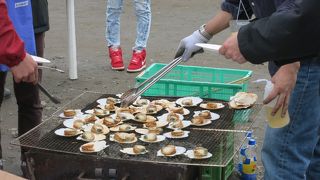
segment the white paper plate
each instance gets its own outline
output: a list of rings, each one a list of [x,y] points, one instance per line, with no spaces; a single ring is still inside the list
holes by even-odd
[[[136,106],[140,107],[147,106],[150,104],[150,100],[146,99],[144,99],[148,102],[147,103],[146,105],[138,105],[137,102],[138,100],[143,99],[145,98],[137,98],[136,101],[133,102],[133,105]]]
[[[201,43],[197,43],[194,45],[204,48],[206,50],[213,51],[211,52],[219,53],[219,49],[221,48],[221,45],[213,44]]]
[[[194,126],[198,126],[199,127],[208,125],[212,123],[212,121],[208,119],[209,120],[204,120],[206,121],[202,124],[195,124],[191,122],[191,125]]]
[[[60,118],[64,118],[67,119],[80,116],[80,115],[84,115],[83,114],[80,109],[75,109],[76,114],[77,115],[73,116],[66,117],[63,112],[60,114],[59,115]]]
[[[157,117],[159,121],[166,121],[167,123],[167,118],[169,114],[170,113],[166,113],[162,115]],[[183,115],[179,114],[178,115],[180,120],[183,120],[184,119]]]
[[[186,150],[186,148],[179,146],[175,146],[176,148],[176,153],[172,155],[166,155],[162,154],[161,150],[158,150],[157,152],[157,156],[162,156],[171,157],[179,155],[184,154]]]
[[[114,134],[111,134],[109,138],[110,141],[119,142],[117,143],[124,144],[128,144],[137,142],[137,138],[135,137],[132,141],[120,142],[114,139]]]
[[[100,98],[102,99],[98,99],[96,102],[101,105],[103,105],[103,106],[107,104],[107,98]],[[117,104],[121,103],[121,100],[116,98],[115,97],[116,101],[116,105]]]
[[[162,135],[157,135],[157,139],[154,141],[148,141],[143,138],[145,135],[141,135],[139,139],[140,140],[144,142],[151,143],[155,143],[163,141],[167,138],[166,137]]]
[[[77,119],[67,119],[63,121],[63,125],[68,128],[75,128],[73,127],[74,121]],[[82,126],[82,129],[85,125],[85,122],[83,121],[84,122],[84,126]]]
[[[184,108],[183,109],[183,114],[181,115],[188,115],[190,112],[188,109]],[[171,112],[169,108],[165,109],[168,111],[169,114]],[[178,114],[180,113],[175,113]]]
[[[40,57],[32,55],[31,56],[35,62],[40,63],[51,63],[51,61],[47,59]]]
[[[149,133],[149,130],[147,129],[142,128],[138,128],[134,130],[136,131],[134,132],[144,135]]]
[[[73,137],[78,135],[82,133],[83,132],[79,130],[78,129],[76,134],[72,136],[68,136],[64,135],[64,130],[69,129],[71,128],[61,128],[56,130],[55,131],[54,133],[59,136],[68,137]]]
[[[161,128],[165,126],[170,122],[166,121],[156,121],[156,127]],[[143,124],[143,128],[147,128],[145,124]]]
[[[212,157],[212,155],[209,151],[208,154],[206,156],[198,157],[194,156],[194,151],[192,150],[188,150],[185,154],[186,156],[192,159],[206,159]]]
[[[218,106],[215,108],[208,108],[206,103],[201,103],[200,106],[201,108],[209,110],[214,110],[221,109],[225,107],[225,105],[221,103],[214,103]]]
[[[83,145],[79,148],[80,152],[85,153],[93,153],[98,152],[104,149],[110,145],[106,145],[106,142],[104,141],[98,141],[96,142],[92,142],[84,144],[84,145],[89,144],[94,144],[94,149],[96,150],[92,151],[83,151],[82,148]]]
[[[139,153],[135,153],[133,150],[133,148],[126,148],[119,150],[123,153],[131,155],[139,155],[148,153],[147,149],[145,152]]]
[[[119,131],[119,126],[114,126],[116,127],[112,127],[111,126],[110,131],[119,132],[120,130]],[[130,124],[130,129],[125,131],[120,131],[123,132],[127,132],[135,130],[137,128],[135,126],[131,126]]]
[[[103,133],[101,134],[108,134],[110,131],[108,127],[102,124],[98,124],[101,125],[103,128]],[[93,124],[89,124],[84,127],[84,131],[91,132],[93,132],[91,130],[93,126]]]
[[[186,107],[191,107],[196,106],[202,102],[204,100],[199,97],[182,97],[184,98],[180,98],[176,100],[176,103],[181,106]],[[182,104],[182,101],[186,99],[191,99],[193,103],[193,105],[189,106],[187,106]]]
[[[220,115],[212,112],[210,112],[211,116],[211,118],[210,120],[213,120],[211,121],[216,120],[220,118]],[[201,111],[194,111],[194,113],[193,117],[198,116]]]
[[[88,142],[92,142],[104,140],[106,139],[106,136],[103,134],[94,134],[95,137],[94,140],[90,141],[86,140],[82,138],[82,135],[79,136],[75,139],[84,141]]]
[[[191,125],[191,121],[182,121],[183,125],[183,127],[181,128],[178,129],[181,129],[185,128]],[[176,129],[178,128],[174,128],[173,128],[171,123],[169,123],[168,128],[173,130]]]
[[[184,134],[181,136],[173,136],[172,137],[171,132],[164,133],[163,135],[167,138],[176,139],[180,139],[188,137],[190,132],[188,131],[184,131]]]
[[[127,119],[123,119],[121,118],[122,121],[135,120],[135,119],[134,115],[131,114],[126,112],[122,112],[118,114],[125,115],[127,116]],[[116,119],[117,115],[115,114],[110,115],[111,118]]]

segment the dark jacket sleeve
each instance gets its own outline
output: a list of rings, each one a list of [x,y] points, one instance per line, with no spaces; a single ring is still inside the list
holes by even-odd
[[[239,0],[226,0],[222,2],[221,6],[221,10],[225,11],[231,14],[234,20],[235,19],[248,19],[248,16],[250,19],[253,13],[253,12],[249,4],[249,1],[247,0],[242,0],[243,4],[239,6]],[[240,10],[239,8],[240,6]]]
[[[48,8],[48,4],[47,0],[33,0],[31,1],[32,5],[33,23],[35,33],[40,33],[45,32],[49,30],[49,19]]]
[[[4,0],[0,0],[0,64],[4,64],[10,67],[12,67],[18,64],[24,59],[26,55],[24,43],[23,42],[19,37],[16,32],[12,23],[9,18],[7,8]]]
[[[296,0],[286,9],[280,8],[274,13],[271,16],[259,19],[239,29],[238,40],[240,51],[246,59],[252,63],[257,64],[269,61],[275,61],[279,64],[289,63],[301,58],[305,57],[318,56],[320,48],[320,0]]]

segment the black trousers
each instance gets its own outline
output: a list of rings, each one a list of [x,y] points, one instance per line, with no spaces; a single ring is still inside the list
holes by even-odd
[[[37,125],[41,123],[42,116],[42,112],[43,108],[42,108],[39,94],[39,90],[37,86],[32,84],[33,83],[25,83],[23,82],[19,83],[15,83],[14,81],[14,92],[16,97],[18,108],[18,132],[19,136],[25,133]],[[3,99],[4,87],[7,73],[5,72],[0,72],[0,106],[1,106]],[[24,160],[24,156],[22,155],[29,149],[21,147],[21,150],[22,160]],[[2,157],[2,149],[0,144],[0,160]],[[1,141],[1,132],[0,134],[0,143]],[[5,119],[5,121],[8,120],[13,120],[11,119]],[[3,108],[1,111],[4,112]]]

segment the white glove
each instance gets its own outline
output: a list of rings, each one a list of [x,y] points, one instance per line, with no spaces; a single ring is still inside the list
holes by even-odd
[[[203,51],[203,49],[202,48],[195,45],[197,43],[206,43],[211,39],[208,39],[200,33],[200,30],[197,30],[192,33],[192,34],[187,37],[186,37],[181,40],[176,53],[175,58],[182,56],[182,60],[184,61],[188,61],[194,55],[198,53],[202,53]]]

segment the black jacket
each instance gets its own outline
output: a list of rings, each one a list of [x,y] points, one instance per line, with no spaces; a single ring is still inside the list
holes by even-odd
[[[49,23],[48,8],[48,4],[47,0],[31,0],[32,6],[33,19],[34,31],[35,33],[39,33],[44,32],[49,30]]]
[[[269,16],[257,20],[244,27],[240,28],[238,35],[238,41],[240,50],[246,59],[252,63],[256,63],[256,64],[272,60],[279,64],[289,63],[298,60],[302,60],[307,57],[314,57],[319,55],[320,49],[320,0],[295,0],[293,1],[285,1],[286,5],[284,9],[283,6],[278,7],[276,11]]]

